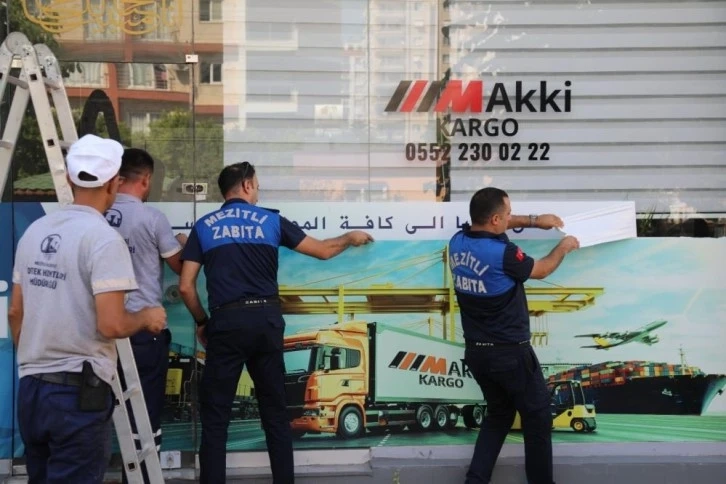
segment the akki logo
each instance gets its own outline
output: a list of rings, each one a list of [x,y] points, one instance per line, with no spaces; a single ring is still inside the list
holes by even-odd
[[[491,94],[484,106],[484,82],[480,80],[469,81],[465,86],[463,80],[436,81],[416,80],[417,81],[405,80],[400,82],[384,111],[386,112],[428,112],[433,108],[433,112],[445,112],[449,110],[455,113],[473,112],[471,113],[492,112],[496,107],[507,112],[548,112],[571,112],[571,81],[564,81],[565,89],[548,90],[547,81],[540,81],[537,89],[526,89],[523,81],[516,81],[514,93],[508,92],[504,83],[498,82],[493,85]],[[562,94],[563,107],[558,104],[560,94]]]
[[[469,370],[463,359],[456,361],[448,361],[446,358],[406,351],[398,351],[387,367],[389,368],[409,371],[445,375],[450,375],[454,374],[459,377],[464,376],[471,377]]]

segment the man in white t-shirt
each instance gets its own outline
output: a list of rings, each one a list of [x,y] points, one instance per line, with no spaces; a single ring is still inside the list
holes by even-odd
[[[123,147],[115,141],[87,134],[72,145],[67,156],[68,178],[74,189],[75,202],[39,219],[28,227],[18,244],[13,273],[13,287],[8,315],[13,338],[16,345],[19,375],[18,406],[19,429],[25,448],[27,470],[30,482],[56,482],[101,483],[110,458],[113,403],[111,385],[117,363],[115,339],[129,337],[143,330],[158,334],[166,325],[166,313],[162,307],[146,307],[136,312],[128,312],[123,305],[126,292],[137,288],[128,248],[121,236],[107,224],[103,214],[113,203],[117,192]]]
[[[137,290],[130,293],[125,305],[128,311],[136,311],[148,306],[161,306],[163,295],[163,261],[178,275],[183,265],[180,259],[182,244],[187,240],[184,234],[174,235],[167,217],[159,210],[144,203],[150,194],[154,169],[154,160],[146,151],[136,148],[127,148],[123,153],[120,171],[121,182],[115,202],[104,214],[109,225],[119,232],[127,244],[138,286]],[[171,333],[167,326],[159,335],[143,330],[130,338],[156,445],[160,450],[162,433],[161,424],[165,395]]]

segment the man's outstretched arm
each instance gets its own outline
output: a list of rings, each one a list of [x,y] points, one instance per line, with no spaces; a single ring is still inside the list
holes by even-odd
[[[554,228],[561,228],[565,225],[559,216],[552,214],[545,214],[541,215],[512,215],[507,228],[509,229],[520,228],[537,228],[547,230]]]

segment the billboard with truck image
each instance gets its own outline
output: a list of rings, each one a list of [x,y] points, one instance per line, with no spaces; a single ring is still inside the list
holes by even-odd
[[[375,212],[377,205],[300,204],[277,208],[301,225],[317,216],[319,229],[325,216],[327,233],[316,233],[311,221],[309,234],[320,238],[342,233],[341,224],[365,226],[367,220],[375,220],[376,242],[363,248],[351,249],[332,260],[320,261],[281,248],[279,279],[289,350],[306,338],[317,341],[318,353],[286,357],[289,387],[291,418],[297,412],[326,417],[318,429],[292,421],[298,435],[296,449],[417,445],[473,444],[477,436],[476,419],[485,417],[485,403],[460,361],[463,356],[461,327],[449,272],[446,246],[457,220],[466,221],[467,205],[453,204],[402,204],[392,216]],[[554,442],[701,441],[726,441],[726,399],[723,395],[726,365],[721,346],[725,335],[718,317],[725,309],[722,297],[726,288],[722,275],[726,249],[722,239],[663,238],[630,238],[587,246],[569,255],[554,275],[543,281],[526,282],[531,320],[532,341],[546,377],[552,381],[578,381],[584,394],[584,405],[593,404],[598,414],[595,432],[576,432],[570,427],[557,427]],[[167,270],[164,280],[165,303],[172,335],[162,450],[197,450],[199,434],[196,383],[204,370],[205,350],[195,340],[194,322],[178,296],[178,277]],[[229,451],[265,450],[253,383],[244,370],[237,389],[228,443]],[[526,229],[509,233],[528,255],[538,258],[547,254],[561,235]],[[2,436],[5,454],[22,455],[22,444],[12,417],[7,419]],[[22,226],[57,206],[15,204],[15,221]],[[13,415],[12,342],[6,345],[5,415]],[[576,214],[582,207],[542,205],[512,207],[517,212]],[[159,203],[178,232],[189,228],[186,212],[180,215]],[[350,410],[343,416],[344,403],[357,405],[364,428],[357,429]],[[648,338],[631,336],[654,321],[668,321],[649,332]],[[374,322],[382,330],[373,345],[365,334]],[[207,304],[203,274],[198,284],[202,303]],[[598,346],[597,341],[577,336],[594,334],[610,343]],[[521,432],[513,429],[507,442],[522,442]],[[362,353],[366,344],[384,356],[379,358]],[[579,398],[573,386],[557,396]],[[481,406],[468,422],[464,408]],[[342,438],[338,431],[342,424],[354,430]],[[358,325],[354,338],[340,330]],[[12,248],[12,239],[5,236],[2,247]],[[447,411],[447,426],[441,416],[440,405]],[[611,407],[613,401],[623,402],[624,408]],[[201,214],[216,207],[209,206],[198,209]]]
[[[291,423],[296,438],[308,434],[332,433],[346,439],[362,437],[367,431],[410,426],[422,431],[456,428],[460,415],[470,429],[480,424],[483,417],[481,392],[463,360],[463,345],[379,323],[346,322],[326,327],[289,335],[285,339],[286,387]]]

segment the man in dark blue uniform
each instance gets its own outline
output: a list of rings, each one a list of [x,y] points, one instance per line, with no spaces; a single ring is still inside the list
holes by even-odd
[[[206,359],[200,389],[202,435],[200,450],[200,483],[225,483],[227,433],[233,401],[243,365],[247,367],[254,384],[275,484],[289,484],[294,482],[294,472],[292,438],[286,407],[284,381],[283,336],[285,325],[278,298],[278,247],[283,246],[319,259],[330,259],[350,247],[366,244],[373,240],[369,234],[359,231],[348,232],[341,236],[321,241],[308,236],[298,227],[275,211],[257,207],[259,185],[254,167],[248,161],[225,167],[219,175],[218,185],[226,201],[220,209],[203,216],[194,225],[182,254],[183,264],[180,280],[180,292],[185,304],[197,323],[199,340],[206,348]],[[205,271],[208,297],[209,318],[200,302],[196,289],[197,278],[202,265]]]
[[[553,215],[513,217],[507,192],[489,186],[479,191],[472,197],[470,204],[471,223],[453,236],[449,245],[450,265],[457,295],[466,345],[465,360],[481,388],[487,403],[488,414],[481,428],[465,483],[489,483],[500,450],[518,412],[521,418],[525,445],[525,466],[529,484],[553,484],[550,397],[539,362],[530,344],[529,312],[523,283],[528,279],[544,279],[557,268],[567,253],[580,247],[576,238],[565,236],[545,258],[535,261],[509,240],[505,233],[506,229],[529,226],[545,229],[562,226],[561,220]]]

